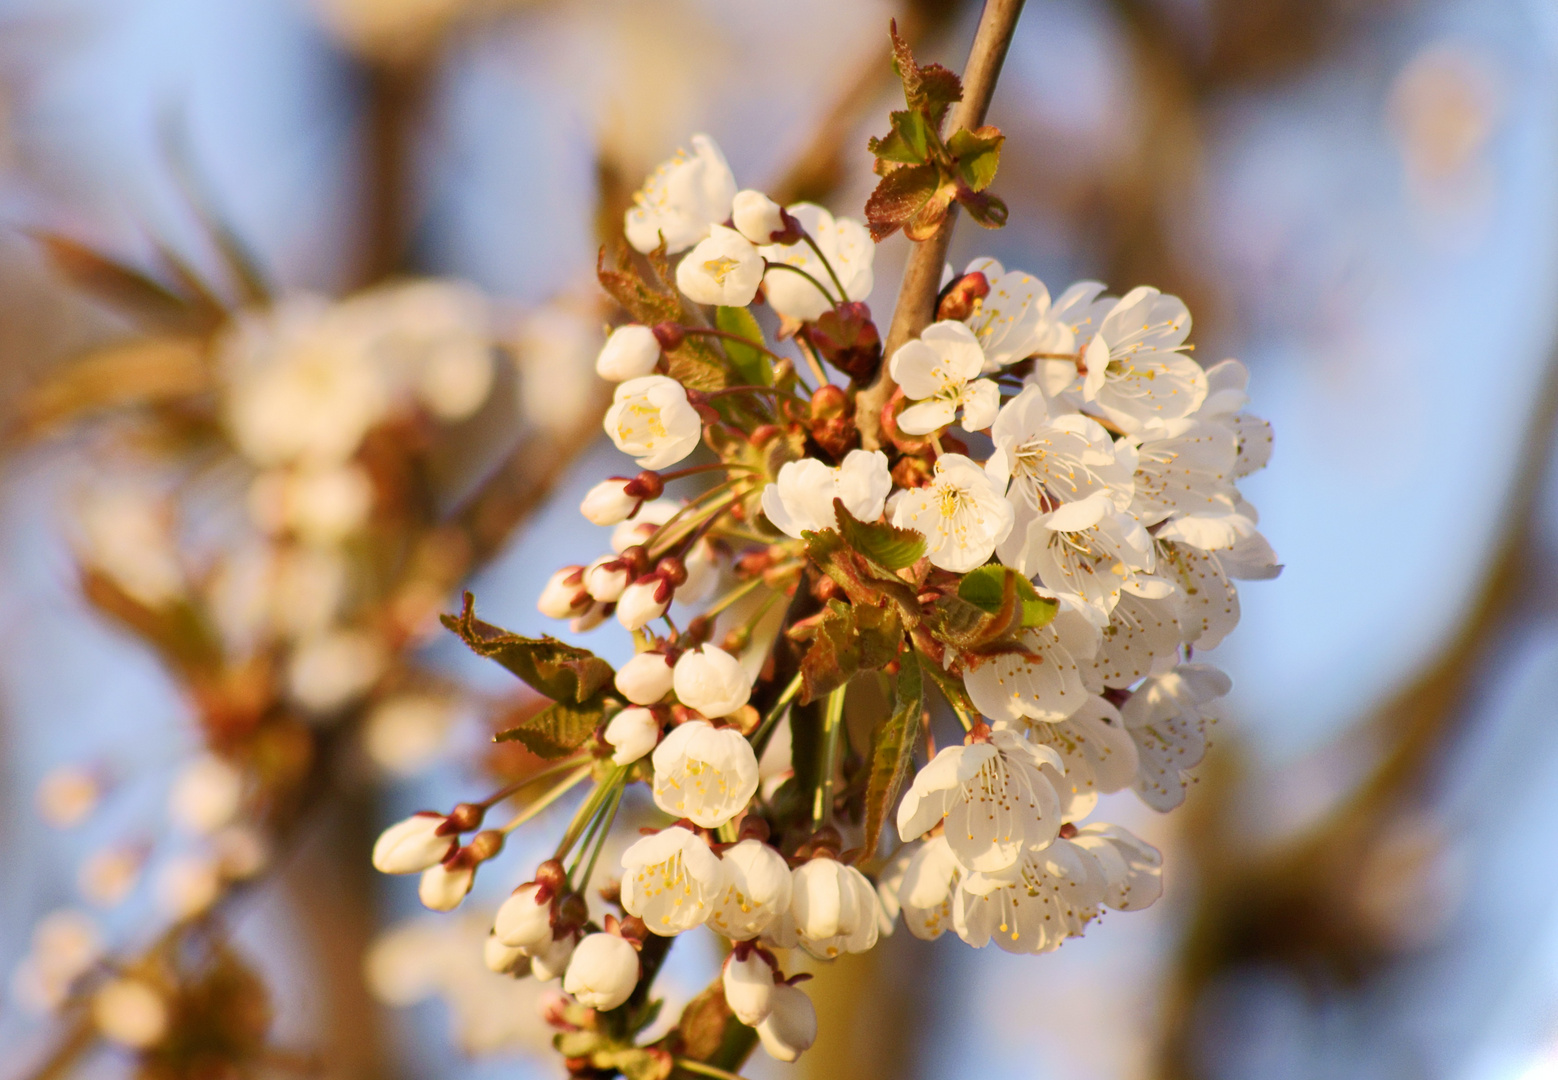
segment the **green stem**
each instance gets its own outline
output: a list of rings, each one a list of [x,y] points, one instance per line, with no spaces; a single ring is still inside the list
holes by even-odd
[[[831,814],[833,782],[842,720],[846,687],[839,687],[829,694],[824,715],[824,739],[823,758],[812,810],[812,819],[815,826],[821,826]]]
[[[520,812],[498,831],[507,834],[539,814],[590,774],[592,765],[584,765],[572,776]]]
[[[676,1067],[692,1073],[715,1078],[719,1080],[745,1080],[740,1075],[693,1059],[682,1057],[674,1057],[673,1062]]]
[[[605,798],[609,793],[608,789],[615,774],[604,782],[597,785],[590,795],[579,808],[554,853],[554,858],[560,860],[566,857],[580,837],[588,824],[592,823],[596,812]]]
[[[517,793],[528,785],[575,768],[580,764],[581,755],[573,755],[567,759],[539,772],[519,780],[500,789],[477,804],[485,809],[489,809]]]
[[[760,759],[764,752],[773,730],[791,702],[800,690],[803,682],[802,675],[798,673],[784,691],[759,726],[750,739],[756,754]]]
[[[581,889],[587,888],[595,870],[599,858],[608,838],[625,791],[625,786],[619,785],[613,794],[610,806],[604,817],[604,826],[600,831],[594,849],[586,866],[583,876],[575,880],[576,886]]]
[[[847,291],[831,264],[814,239],[809,233],[803,233],[803,239],[813,250],[827,271],[832,282],[838,290],[839,302],[843,303],[848,301]]]
[[[759,575],[735,588],[703,612],[705,616],[712,617],[722,612],[764,583],[763,577]]]
[[[742,492],[724,491],[711,505],[700,507],[697,515],[692,519],[680,521],[676,519],[691,508],[693,503],[685,507],[658,529],[647,544],[651,558],[657,558],[705,522],[721,513],[739,498]],[[718,487],[725,488],[740,482],[733,479]],[[682,531],[674,533],[668,531],[674,522]]]

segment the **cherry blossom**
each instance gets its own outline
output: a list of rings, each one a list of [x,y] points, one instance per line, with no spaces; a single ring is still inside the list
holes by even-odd
[[[708,135],[698,134],[691,138],[692,153],[681,149],[652,173],[641,190],[634,195],[634,205],[625,214],[625,233],[629,243],[640,252],[650,253],[664,241],[668,253],[672,255],[696,244],[707,235],[711,226],[727,220],[738,186],[718,145]]]
[[[621,896],[624,909],[640,917],[651,932],[664,936],[672,936],[702,924],[718,902],[725,884],[725,866],[702,839],[685,828],[672,827],[637,841],[622,856],[623,875]]]
[[[1133,786],[1140,797],[1152,807],[1164,813],[1182,803],[1190,780],[1187,771],[1200,763],[1206,748],[1205,730],[1210,718],[1205,708],[1231,690],[1231,680],[1217,668],[1203,664],[1184,664],[1165,674],[1146,680],[1120,709],[1125,725],[1138,749],[1139,769]]]
[[[569,959],[563,981],[563,989],[583,1005],[601,1011],[613,1010],[627,1001],[638,981],[640,970],[638,954],[631,944],[622,937],[609,933],[594,933],[582,937]]]
[[[914,529],[926,536],[929,562],[942,569],[962,573],[984,563],[1012,530],[1014,519],[1013,506],[1000,494],[1008,479],[1002,469],[993,479],[988,470],[962,455],[950,453],[937,457],[931,484],[900,493],[892,512],[892,522],[896,527]]]
[[[674,728],[653,751],[652,759],[654,767],[653,796],[657,806],[675,817],[686,818],[705,828],[715,828],[742,812],[758,788],[758,764],[750,743],[735,728],[715,728],[703,720],[690,720]]]
[[[867,300],[874,286],[873,265],[875,246],[862,222],[849,218],[835,218],[825,209],[809,202],[791,205],[788,210],[819,248],[823,258],[808,244],[766,244],[758,249],[762,257],[775,266],[789,266],[805,271],[805,275],[784,269],[769,268],[762,281],[767,303],[782,316],[799,322],[815,320],[839,302]],[[840,298],[834,276],[843,287],[844,295]]]
[[[909,434],[928,434],[952,423],[961,409],[963,429],[970,431],[986,429],[995,421],[1000,407],[1000,393],[995,381],[979,378],[985,367],[985,357],[973,332],[960,322],[942,321],[925,328],[918,339],[907,342],[894,353],[890,362],[890,372],[912,404],[897,417],[898,428]]]
[[[619,450],[636,458],[639,465],[646,469],[660,469],[682,460],[698,446],[701,435],[701,421],[681,384],[665,376],[649,375],[619,383],[604,422],[605,429]]]
[[[709,926],[731,940],[748,940],[761,934],[790,907],[792,892],[791,872],[782,855],[766,843],[755,839],[746,839],[726,850],[722,856],[726,871],[725,891],[709,917]]]
[[[651,328],[638,324],[627,324],[614,329],[599,352],[595,367],[597,374],[608,381],[619,382],[651,375],[659,363],[661,348]]]
[[[752,302],[763,279],[765,262],[755,246],[738,232],[720,225],[713,225],[709,235],[684,256],[676,271],[677,288],[687,297],[697,303],[741,308]]]
[[[798,540],[804,532],[838,528],[833,499],[841,499],[847,511],[858,520],[874,521],[881,517],[892,483],[886,455],[879,451],[852,450],[838,467],[829,467],[812,457],[781,465],[776,482],[765,486],[762,498],[763,513],[783,533]]]

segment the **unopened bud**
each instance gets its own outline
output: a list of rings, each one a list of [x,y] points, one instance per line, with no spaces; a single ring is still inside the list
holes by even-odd
[[[672,597],[672,590],[662,578],[653,574],[646,574],[626,588],[617,603],[616,614],[620,623],[628,630],[638,630],[665,614],[669,607]]]
[[[603,378],[617,383],[652,374],[659,360],[660,348],[656,334],[647,327],[639,324],[627,324],[616,329],[610,334],[597,358],[596,371]]]
[[[755,1027],[763,1022],[771,1011],[776,983],[774,970],[763,955],[754,948],[741,959],[734,953],[728,956],[723,964],[721,978],[725,999],[731,1010],[742,1023]]]
[[[567,881],[566,872],[561,861],[556,859],[549,859],[540,864],[536,870],[535,879],[536,883],[549,890],[551,894],[555,894],[563,888]]]
[[[595,933],[584,937],[578,944],[568,962],[563,988],[581,1004],[599,1011],[609,1011],[625,1003],[631,995],[638,981],[640,970],[638,952],[623,938],[607,933]]]
[[[662,577],[674,587],[682,585],[687,581],[688,573],[686,565],[681,558],[674,556],[666,556],[660,560],[655,569],[655,573]]]
[[[553,938],[542,944],[531,955],[531,975],[541,982],[545,982],[561,977],[566,969],[577,944],[577,939],[571,932],[559,938]]]
[[[484,942],[483,959],[486,968],[498,974],[510,974],[518,977],[529,973],[529,958],[521,949],[506,944],[494,934],[490,934]]]
[[[685,332],[683,327],[674,322],[665,321],[654,325],[653,334],[660,347],[667,352],[674,352],[685,342]]]
[[[639,499],[655,499],[664,493],[664,480],[659,473],[653,470],[644,470],[626,483],[625,488],[627,493]]]
[[[815,1042],[817,1031],[817,1019],[815,1009],[805,992],[787,983],[775,984],[768,1015],[756,1028],[764,1049],[779,1061],[792,1062]]]
[[[613,477],[594,485],[586,495],[580,506],[581,514],[592,523],[601,526],[613,526],[631,517],[641,503],[642,496],[630,493],[627,488],[634,482],[622,477]]]
[[[660,721],[650,709],[641,707],[631,707],[618,712],[607,725],[604,732],[604,739],[614,750],[612,761],[618,765],[626,765],[638,760],[651,751],[659,741],[660,731]]]
[[[505,834],[498,830],[489,829],[478,833],[466,847],[473,862],[483,862],[491,859],[501,852],[505,839]]]
[[[543,589],[537,602],[537,607],[541,614],[549,618],[562,619],[577,615],[588,602],[589,598],[583,586],[584,566],[574,565],[562,568],[553,574]],[[581,596],[584,602],[580,603]]]
[[[937,311],[937,320],[963,321],[977,310],[978,302],[990,293],[990,285],[986,275],[977,270],[963,275],[948,285],[940,295]]]
[[[652,705],[662,700],[672,687],[673,669],[668,657],[664,653],[654,652],[643,652],[637,654],[620,668],[616,674],[614,684],[619,693],[635,705]]]
[[[785,210],[763,193],[749,189],[737,192],[732,205],[732,222],[738,232],[755,245],[765,245],[777,243],[796,243],[800,238],[799,232],[792,238],[780,240],[788,232],[785,219],[788,215]]]
[[[813,419],[830,419],[844,415],[849,411],[850,400],[843,388],[833,384],[827,384],[820,387],[813,393],[810,403],[810,412]]]
[[[440,831],[443,835],[459,834],[471,831],[479,827],[485,815],[485,808],[477,804],[466,802],[455,805]]]
[[[441,862],[457,845],[456,839],[440,831],[446,820],[443,815],[430,812],[420,812],[384,830],[375,843],[372,854],[372,863],[379,872],[390,874],[405,874],[421,872]]]
[[[463,865],[464,861],[456,857],[447,864],[441,863],[424,870],[419,883],[418,895],[424,906],[435,911],[450,911],[458,907],[470,890],[474,881],[475,870],[473,865]]]
[[[603,555],[590,565],[585,572],[584,579],[585,586],[592,598],[600,603],[611,603],[618,600],[632,579],[631,573],[620,557],[613,555]]]
[[[529,883],[516,889],[499,908],[495,918],[494,935],[505,945],[532,952],[552,937],[552,906],[548,901],[553,892],[549,889],[543,894],[543,886],[537,883]]]
[[[871,317],[869,307],[863,302],[856,301],[840,305],[823,313],[807,330],[808,339],[829,363],[849,376],[855,383],[863,385],[873,380],[880,365],[883,350],[879,331]]]

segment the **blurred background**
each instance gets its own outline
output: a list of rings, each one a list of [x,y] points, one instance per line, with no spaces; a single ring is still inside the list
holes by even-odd
[[[384,823],[524,777],[537,764],[489,752],[487,734],[523,702],[504,673],[465,654],[430,621],[469,584],[489,621],[537,634],[534,598],[552,570],[600,544],[574,508],[589,483],[624,463],[597,432],[603,392],[591,369],[609,312],[592,283],[593,260],[644,174],[697,130],[717,138],[741,183],[857,216],[873,182],[864,143],[895,103],[885,28],[895,16],[921,56],[961,67],[979,7],[969,0],[0,0],[0,972],[0,1076],[523,1077],[561,1075],[531,986],[488,974],[479,959],[485,912],[520,878],[488,873],[460,913],[423,913],[410,880],[373,876],[366,852]],[[754,1057],[747,1076],[1558,1079],[1558,488],[1552,468],[1558,385],[1558,7],[1549,0],[1029,0],[989,115],[1009,136],[996,189],[1012,207],[1005,231],[959,227],[953,263],[985,253],[1040,276],[1055,294],[1079,277],[1180,293],[1195,313],[1198,358],[1240,357],[1251,369],[1252,409],[1276,425],[1274,462],[1245,487],[1287,571],[1242,590],[1244,629],[1211,655],[1236,685],[1185,811],[1165,820],[1126,797],[1113,812],[1166,852],[1165,900],[1147,913],[1111,916],[1052,956],[1019,957],[903,935],[827,968],[813,985],[824,1032],[796,1067]],[[289,336],[358,342],[398,373],[358,423],[360,439],[319,457],[243,411],[250,362]],[[166,990],[171,1016],[120,1003],[116,1042],[71,991],[106,958]],[[710,978],[717,957],[689,941],[666,980],[683,1001]],[[908,243],[896,236],[879,249],[873,309],[885,320]],[[193,1032],[178,1051],[132,1052],[158,1021]],[[632,644],[604,626],[591,646],[616,659]]]

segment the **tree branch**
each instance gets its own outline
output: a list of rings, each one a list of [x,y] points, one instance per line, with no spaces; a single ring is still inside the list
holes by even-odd
[[[884,345],[884,362],[876,380],[857,396],[856,417],[865,449],[876,449],[880,444],[880,411],[896,389],[887,362],[897,348],[915,336],[933,320],[940,279],[957,214],[955,203],[932,238],[915,245],[907,262],[897,305]],[[963,76],[963,96],[952,112],[948,134],[982,126],[1023,5],[1023,0],[986,0]]]

